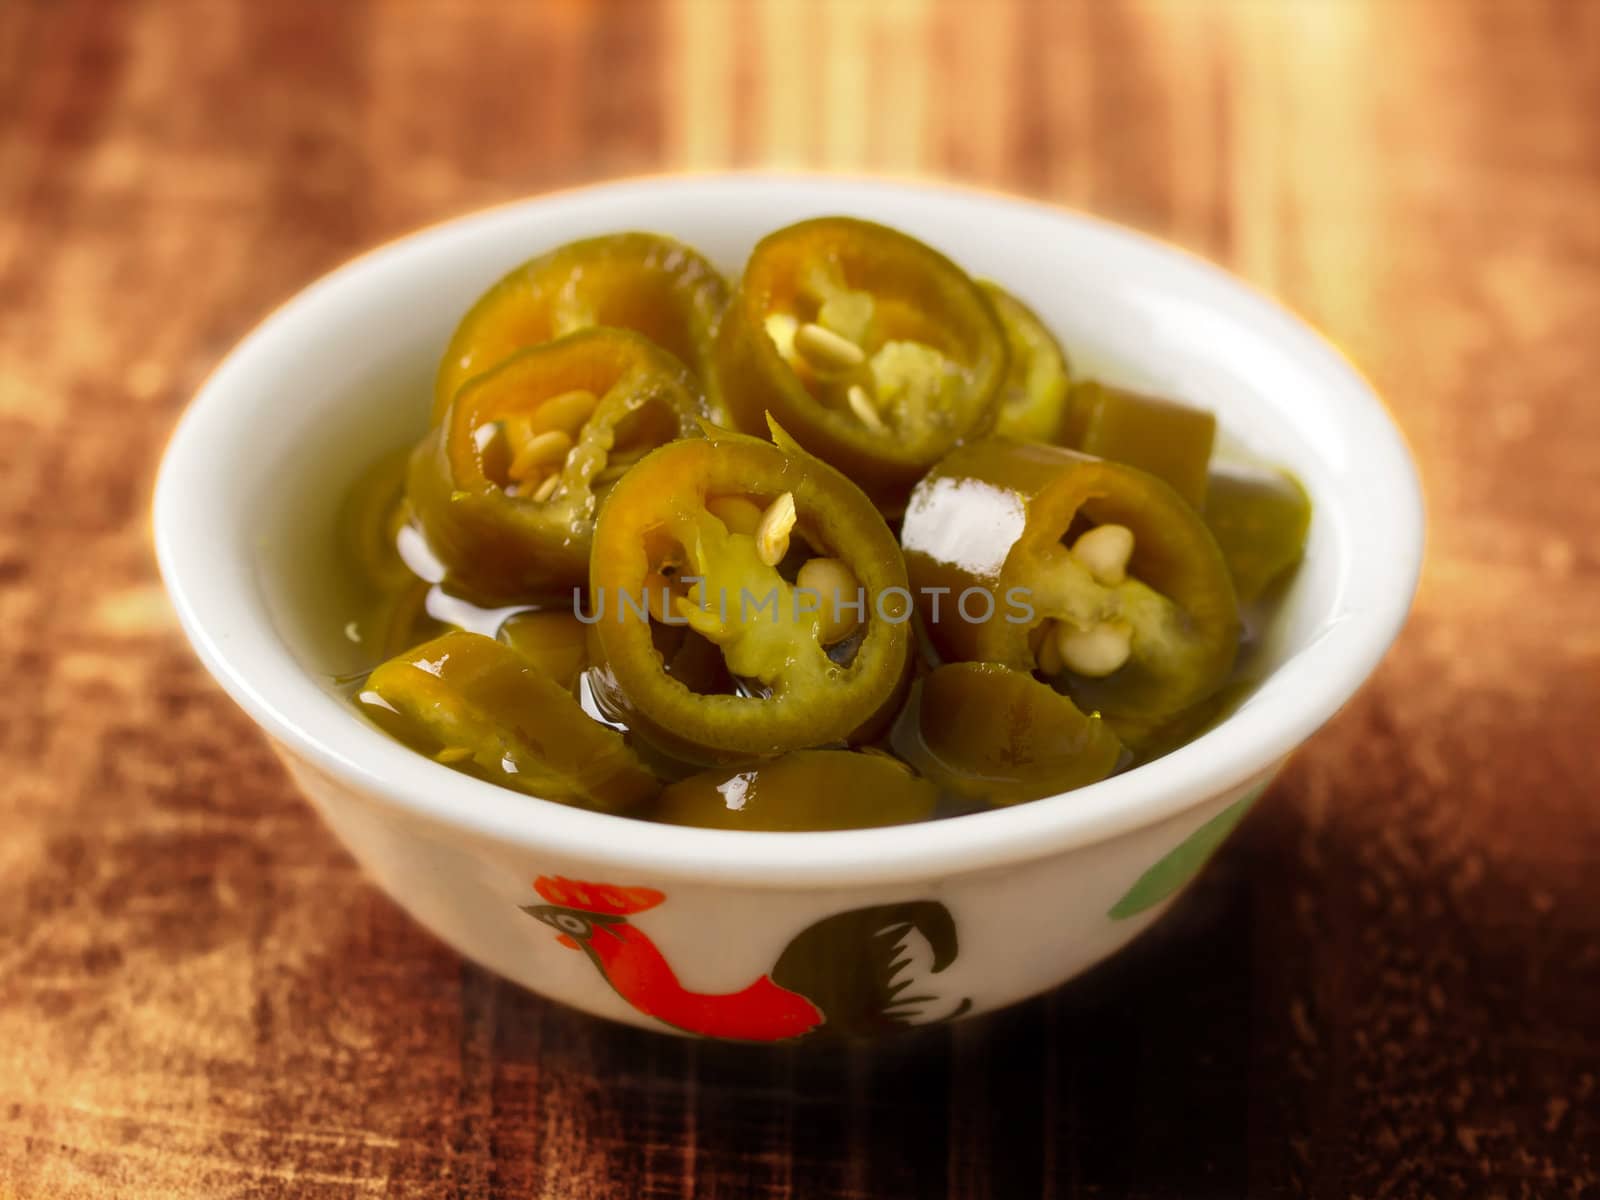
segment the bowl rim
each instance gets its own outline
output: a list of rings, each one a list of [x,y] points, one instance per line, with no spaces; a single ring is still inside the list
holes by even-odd
[[[184,631],[208,671],[257,724],[300,758],[396,811],[459,834],[575,860],[604,859],[608,871],[765,887],[837,887],[926,881],[1045,857],[1149,827],[1261,780],[1344,705],[1372,672],[1404,624],[1421,572],[1424,522],[1421,484],[1402,434],[1368,382],[1337,349],[1277,302],[1190,251],[1091,214],[961,184],[823,172],[737,171],[640,176],[535,195],[438,222],[375,247],[321,277],[278,306],[234,346],[204,381],[178,420],[160,464],[153,504],[154,540],[160,571]],[[253,575],[218,570],[222,557],[198,537],[194,491],[208,444],[239,417],[228,410],[235,387],[289,334],[294,313],[323,302],[375,265],[527,210],[570,209],[602,196],[650,198],[680,188],[726,194],[796,187],[818,189],[844,212],[851,194],[966,204],[992,218],[1012,211],[1045,214],[1128,252],[1158,255],[1187,288],[1271,338],[1340,401],[1324,414],[1361,447],[1363,475],[1374,495],[1364,515],[1383,519],[1363,529],[1362,554],[1339,573],[1343,615],[1267,677],[1274,702],[1248,704],[1196,739],[1155,761],[1076,791],[989,812],[910,825],[817,833],[765,833],[662,826],[514,794],[425,759],[373,728],[350,707],[346,726],[312,728],[295,716],[296,699],[326,694],[268,619],[246,620],[228,609],[228,592],[257,586]],[[289,659],[300,686],[259,687],[246,659],[263,653]]]

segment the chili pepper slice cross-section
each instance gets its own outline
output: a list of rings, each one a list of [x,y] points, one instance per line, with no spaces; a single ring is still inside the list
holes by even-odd
[[[992,302],[1006,336],[1010,363],[1001,388],[995,434],[1026,440],[1058,444],[1065,428],[1070,387],[1070,367],[1066,354],[1051,332],[1031,309],[998,285],[986,280],[980,284]]]
[[[629,329],[644,335],[681,360],[695,374],[702,389],[713,388],[712,357],[716,325],[727,302],[728,286],[716,269],[694,249],[669,237],[633,232],[596,237],[568,244],[517,267],[485,292],[459,324],[443,358],[436,381],[433,415],[437,422],[466,380],[493,368],[517,351],[587,328],[605,326]]]
[[[1221,553],[1198,514],[1159,479],[1133,468],[1050,446],[993,438],[957,449],[917,486],[901,530],[908,568],[929,637],[947,661],[985,661],[1039,672],[1087,713],[1145,721],[1173,714],[1212,694],[1227,678],[1237,653],[1240,629],[1237,601]]]
[[[702,409],[682,364],[641,336],[615,328],[582,331],[521,352],[466,385],[412,455],[406,488],[411,508],[435,555],[447,566],[449,586],[476,600],[495,604],[533,599],[583,584],[599,497],[631,463],[662,443],[697,432]]]
[[[888,512],[898,512],[917,478],[959,441],[990,430],[1008,360],[1004,335],[989,299],[960,268],[932,248],[894,229],[851,218],[825,216],[770,233],[755,247],[719,332],[717,354],[721,393],[735,424],[747,433],[765,435],[768,412],[802,445],[849,475]]]
[[[908,676],[910,601],[902,556],[880,514],[856,485],[773,429],[778,444],[711,428],[708,438],[679,441],[655,451],[622,479],[605,502],[596,529],[590,579],[591,633],[600,657],[589,675],[598,703],[666,751],[690,763],[723,765],[851,740],[885,724]],[[670,672],[651,632],[657,624],[675,624],[716,646],[738,688],[732,693],[701,694]]]

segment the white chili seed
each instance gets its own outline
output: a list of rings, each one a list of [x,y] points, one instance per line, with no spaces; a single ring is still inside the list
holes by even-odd
[[[822,645],[829,646],[846,638],[858,628],[865,610],[859,582],[850,567],[838,558],[817,557],[806,561],[797,572],[796,587],[816,593],[819,599],[818,637]]]
[[[573,447],[573,440],[566,432],[559,430],[550,430],[531,437],[519,446],[509,469],[510,478],[525,482],[542,469],[550,467],[562,462]]]
[[[1125,665],[1131,655],[1131,628],[1123,622],[1103,622],[1088,630],[1080,630],[1064,621],[1058,625],[1054,641],[1066,669],[1088,678],[1107,677]]]
[[[794,347],[814,369],[823,372],[839,373],[857,368],[865,362],[865,354],[861,347],[848,339],[821,325],[814,323],[806,323],[798,327],[794,336]]]
[[[1107,586],[1114,586],[1125,581],[1127,566],[1133,552],[1135,543],[1134,535],[1130,529],[1120,524],[1104,524],[1091,529],[1079,537],[1071,548],[1071,554],[1090,571],[1097,582]]]
[[[755,534],[757,552],[762,562],[769,566],[776,566],[784,558],[788,551],[791,533],[797,521],[797,513],[793,492],[785,492],[772,502],[762,515]]]

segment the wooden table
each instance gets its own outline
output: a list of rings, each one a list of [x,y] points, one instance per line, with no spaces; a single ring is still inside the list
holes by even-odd
[[[5,0],[0,5],[0,664],[0,1197],[449,1196],[649,1197],[1576,1196],[1600,1194],[1600,599],[1600,4],[1397,0],[1122,3],[454,3]],[[176,414],[209,368],[265,311],[350,254],[417,225],[487,203],[628,172],[755,163],[812,164],[958,177],[1116,216],[1224,263],[1330,332],[1387,395],[1420,460],[1431,507],[1430,553],[1414,620],[1370,687],[1301,754],[1181,907],[1133,951],[1058,995],[870,1056],[800,1057],[698,1044],[608,1027],[544,1003],[460,962],[373,890],[297,796],[251,726],[204,676],[175,632],[152,568],[146,513],[153,467]]]

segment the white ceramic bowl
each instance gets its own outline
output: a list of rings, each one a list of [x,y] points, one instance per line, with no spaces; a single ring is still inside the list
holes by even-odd
[[[905,1015],[918,1022],[994,1009],[1058,985],[1114,952],[1154,921],[1290,753],[1352,696],[1398,632],[1415,589],[1424,532],[1418,481],[1400,436],[1369,387],[1326,342],[1290,315],[1208,264],[1110,224],[1026,202],[952,188],[807,176],[733,175],[644,179],[531,199],[426,230],[361,257],[301,292],[244,339],[202,388],[178,426],[161,470],[154,515],[160,565],[185,629],[209,670],[270,737],[299,784],[371,876],[416,919],[471,959],[552,999],[636,1026],[750,1040],[879,1028],[894,984],[919,976]],[[435,367],[455,322],[485,286],[522,259],[579,236],[636,228],[668,233],[699,247],[734,276],[759,235],[800,218],[838,212],[887,222],[926,240],[978,275],[999,280],[1044,316],[1082,367],[1214,408],[1231,438],[1297,471],[1316,504],[1308,554],[1267,641],[1271,675],[1227,721],[1165,758],[1076,792],[987,814],[882,830],[812,834],[744,833],[655,826],[520,797],[428,761],[366,724],[312,664],[326,665],[327,634],[309,612],[334,572],[333,509],[356,464],[419,433]],[[888,971],[896,944],[910,963]]]

